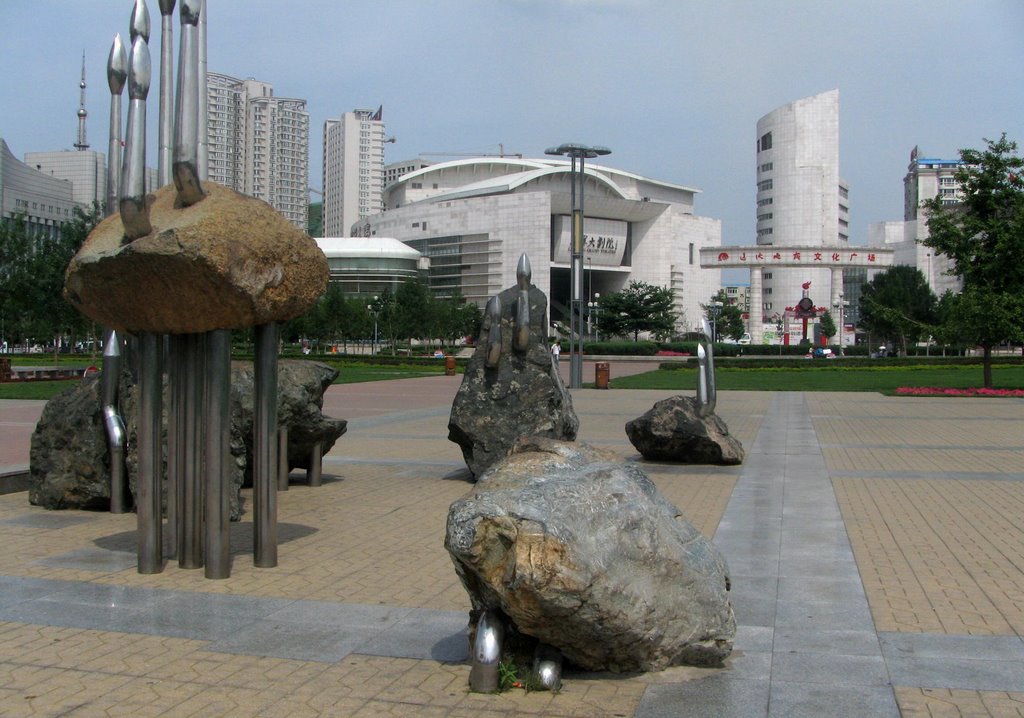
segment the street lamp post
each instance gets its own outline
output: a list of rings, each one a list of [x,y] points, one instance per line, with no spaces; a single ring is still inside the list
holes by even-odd
[[[849,302],[843,299],[843,295],[840,291],[838,295],[838,300],[833,306],[836,310],[838,315],[839,321],[838,329],[839,339],[838,343],[839,347],[839,356],[844,356],[843,341],[844,319],[844,308],[849,305]]]
[[[588,310],[587,319],[588,334],[591,334],[591,317],[593,320],[593,334],[595,341],[599,342],[599,315],[600,309],[599,305],[600,293],[595,293],[593,301],[588,301],[587,306]]]
[[[374,316],[374,328],[373,339],[371,345],[371,356],[376,354],[376,346],[378,342],[378,321],[379,307],[377,306],[378,296],[373,296],[374,303],[367,306],[367,310]]]
[[[547,148],[546,155],[567,156],[571,159],[571,174],[572,234],[570,276],[571,291],[570,308],[570,388],[582,388],[583,318],[583,299],[584,205],[583,201],[585,169],[585,159],[608,155],[612,151],[606,147],[585,145],[574,143],[565,143],[556,147]]]
[[[710,313],[711,315],[710,320],[712,331],[712,343],[717,342],[717,319],[724,305],[719,301],[712,301],[709,305]]]

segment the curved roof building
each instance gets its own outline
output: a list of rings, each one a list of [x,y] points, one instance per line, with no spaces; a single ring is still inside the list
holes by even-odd
[[[316,243],[327,258],[331,281],[341,284],[344,292],[367,295],[377,295],[387,288],[394,292],[400,282],[420,276],[422,270],[429,266],[421,253],[396,239],[383,237],[355,238],[315,238]]]
[[[566,321],[570,294],[570,266],[571,166],[569,160],[479,157],[433,164],[403,175],[384,192],[385,211],[352,226],[353,237],[394,236],[430,260],[429,285],[442,297],[456,291],[483,307],[489,297],[514,284],[517,261],[524,251],[530,256],[533,283],[548,294],[552,321]],[[700,303],[707,301],[719,285],[719,271],[699,268],[699,248],[720,245],[720,221],[693,215],[696,188],[652,179],[601,165],[587,163],[583,206],[585,212],[584,301],[592,301],[600,293],[619,291],[632,279],[674,289],[680,331],[694,327],[701,316]]]

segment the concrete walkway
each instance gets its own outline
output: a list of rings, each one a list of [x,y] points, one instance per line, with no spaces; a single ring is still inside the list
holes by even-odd
[[[690,467],[641,463],[662,492],[723,550],[730,564],[739,630],[734,654],[723,669],[676,668],[645,677],[570,673],[560,694],[512,692],[494,696],[468,694],[465,630],[468,601],[442,545],[447,506],[471,487],[457,446],[446,440],[447,416],[460,376],[332,386],[325,400],[325,413],[350,419],[350,429],[324,460],[325,485],[310,489],[296,471],[289,491],[279,495],[280,559],[277,569],[253,567],[251,514],[232,527],[232,577],[213,582],[172,562],[157,576],[135,572],[135,516],[90,512],[49,512],[30,506],[24,491],[0,498],[0,715],[516,716],[867,716],[1024,715],[1024,400],[892,398],[873,394],[721,392],[717,410],[749,452],[742,467]],[[640,461],[624,435],[623,424],[649,408],[665,392],[580,390],[572,393],[581,424],[580,439]],[[0,401],[0,473],[27,463],[27,440],[42,403]],[[612,364],[612,381],[629,370]]]

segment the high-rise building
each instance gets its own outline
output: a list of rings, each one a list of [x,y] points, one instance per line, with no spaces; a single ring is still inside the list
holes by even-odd
[[[384,177],[383,184],[385,192],[389,186],[400,179],[404,175],[417,170],[430,166],[432,162],[419,158],[395,162],[385,165],[383,169]]]
[[[351,237],[351,227],[362,219],[380,213],[383,209],[385,131],[381,107],[376,110],[355,110],[345,113],[339,118],[325,121],[323,131],[323,230],[326,237]]]
[[[849,187],[839,174],[839,91],[832,90],[787,104],[763,116],[757,123],[756,154],[756,224],[758,245],[782,245],[790,247],[847,247],[849,237]],[[802,284],[812,282],[808,295],[820,305],[827,305],[830,297],[838,288],[832,288],[829,269],[777,268],[763,274],[763,316],[767,318],[797,304],[802,296]]]
[[[102,206],[106,199],[106,159],[104,154],[87,149],[79,151],[29,152],[24,155],[25,164],[45,174],[71,183],[73,200],[86,207],[91,206],[93,202],[98,202]]]
[[[275,97],[270,84],[252,79],[242,80],[210,71],[207,75],[207,98],[208,176],[210,180],[267,202],[299,228],[306,232],[308,212],[309,117],[305,100]]]
[[[948,290],[958,292],[962,289],[960,279],[949,273],[951,264],[945,255],[939,254],[922,243],[929,235],[927,216],[921,206],[922,202],[939,196],[943,204],[956,204],[962,199],[963,192],[954,175],[962,166],[962,161],[926,157],[915,146],[911,152],[907,173],[904,178],[904,221],[891,221],[869,224],[868,245],[874,247],[886,247],[894,249],[894,263],[916,267],[925,277],[933,292],[940,296]]]
[[[31,235],[39,239],[51,239],[59,236],[60,226],[73,218],[73,211],[77,204],[72,197],[72,186],[71,182],[40,172],[20,161],[15,157],[4,140],[0,136],[0,222],[8,221],[17,216],[22,216]]]

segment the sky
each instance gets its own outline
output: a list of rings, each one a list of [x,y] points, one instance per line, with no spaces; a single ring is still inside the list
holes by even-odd
[[[1024,144],[1024,4],[1020,0],[284,0],[208,0],[208,70],[268,82],[277,96],[306,99],[310,118],[310,186],[321,190],[322,123],[347,111],[382,106],[387,134],[397,141],[386,146],[386,163],[431,153],[515,153],[539,158],[547,147],[571,141],[612,148],[603,165],[698,189],[694,213],[721,220],[723,245],[755,243],[755,140],[757,119],[788,102],[838,88],[840,95],[840,173],[850,184],[851,243],[865,244],[869,223],[903,219],[903,177],[915,144],[927,156],[955,159],[960,148],[979,147],[1003,134]],[[115,32],[126,39],[133,0],[0,0],[0,135],[19,159],[27,152],[70,149],[76,140],[82,53],[86,60],[88,139],[92,149],[106,152],[109,98],[104,69]],[[157,0],[147,0],[154,28],[150,45],[157,76],[160,16]],[[153,82],[149,140],[151,163],[155,167],[157,82]]]

